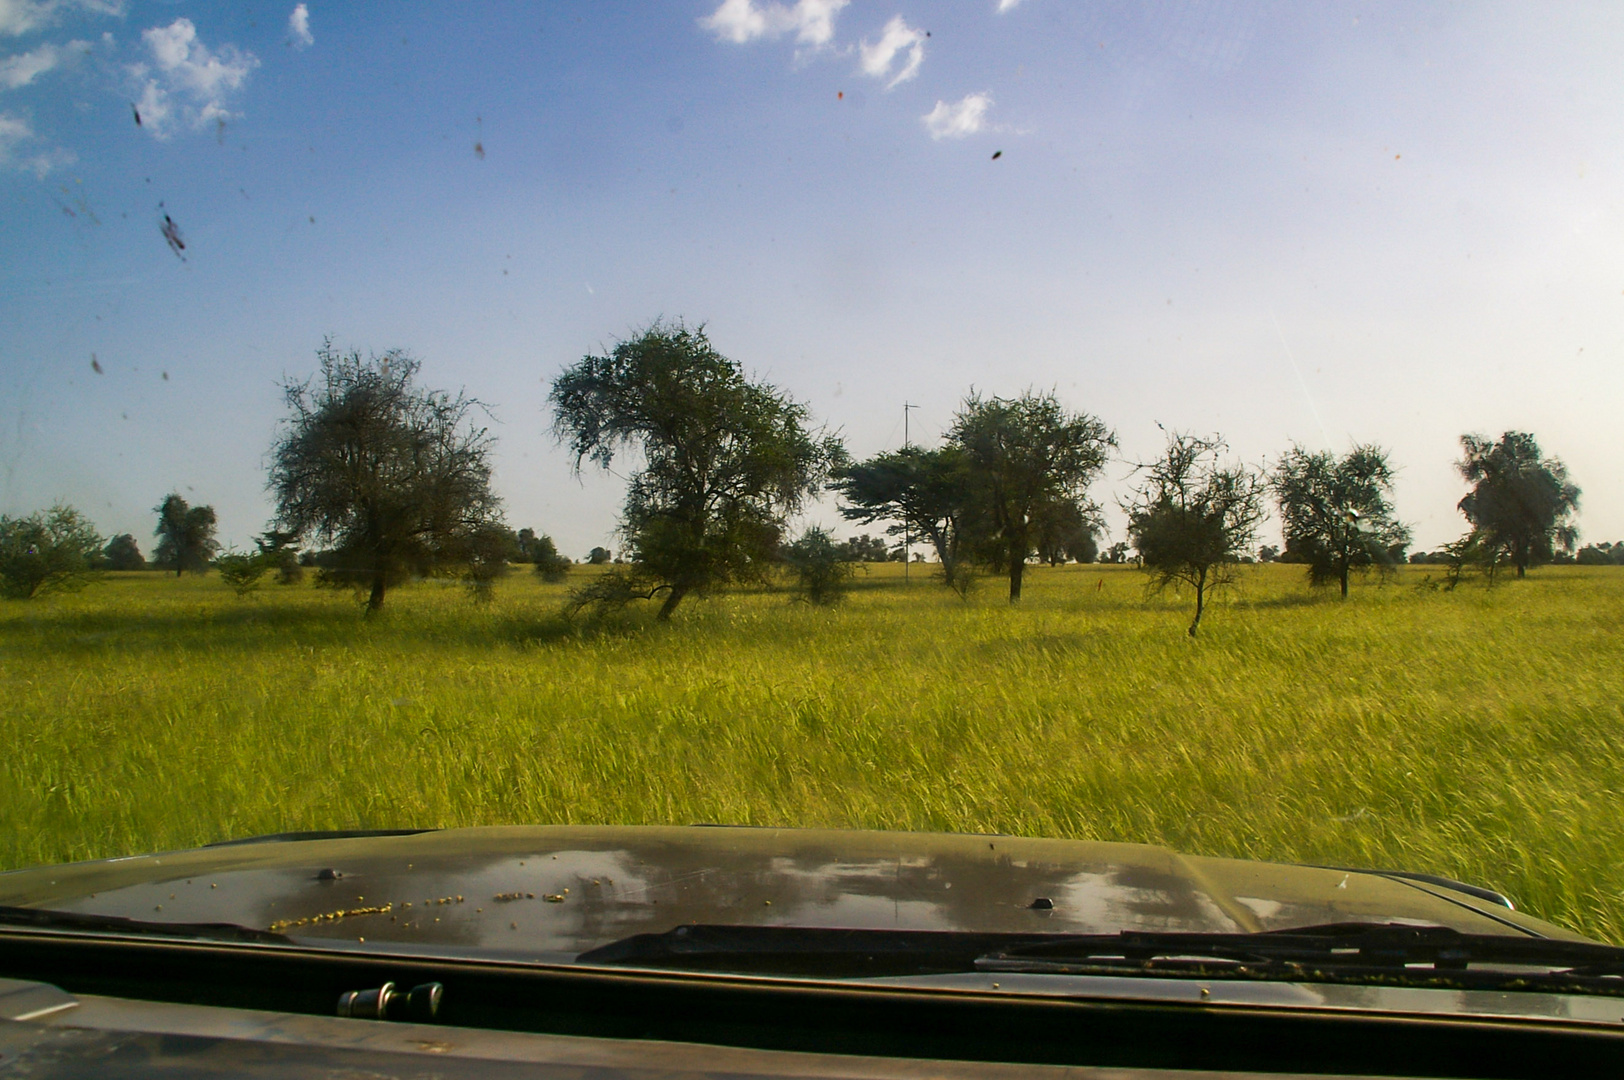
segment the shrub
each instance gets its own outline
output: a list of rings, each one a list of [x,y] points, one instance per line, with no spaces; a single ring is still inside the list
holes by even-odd
[[[562,582],[566,578],[569,568],[573,565],[570,559],[561,555],[550,536],[543,535],[535,539],[532,550],[536,573],[545,581],[552,583]],[[594,549],[595,553],[604,549]]]
[[[828,530],[815,527],[808,529],[795,541],[783,549],[783,558],[796,580],[801,599],[814,604],[825,605],[837,603],[843,598],[854,569],[854,563],[844,557],[843,547],[834,543]]]
[[[258,588],[265,573],[272,568],[273,562],[262,553],[249,554],[231,551],[216,558],[215,567],[222,580],[241,598],[246,598]]]

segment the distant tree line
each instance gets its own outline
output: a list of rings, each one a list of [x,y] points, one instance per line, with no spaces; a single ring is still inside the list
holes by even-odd
[[[658,617],[667,620],[685,598],[787,572],[811,603],[838,601],[859,563],[900,560],[911,545],[933,553],[937,579],[962,593],[980,575],[999,575],[1018,604],[1028,565],[1070,562],[1138,563],[1153,589],[1189,588],[1195,604],[1189,634],[1196,634],[1212,592],[1234,582],[1236,565],[1255,560],[1301,564],[1310,583],[1348,594],[1352,580],[1405,562],[1411,529],[1393,516],[1393,466],[1382,447],[1356,444],[1343,454],[1292,447],[1269,469],[1231,459],[1222,436],[1170,432],[1161,457],[1133,465],[1137,486],[1118,504],[1128,517],[1127,538],[1104,547],[1101,508],[1088,494],[1118,446],[1115,434],[1099,417],[1067,409],[1053,392],[1027,391],[1010,398],[969,393],[936,447],[912,445],[853,462],[837,435],[814,427],[807,407],[715,350],[703,328],[657,321],[602,354],[589,354],[554,378],[548,396],[554,433],[573,455],[575,470],[634,462],[619,526],[620,552],[594,546],[585,562],[606,569],[583,580],[569,602],[574,611],[658,599]],[[483,600],[512,565],[529,565],[546,581],[564,581],[572,564],[548,535],[508,526],[491,485],[493,442],[477,399],[420,387],[418,361],[398,350],[371,357],[335,350],[329,340],[317,352],[317,375],[282,386],[287,413],[271,447],[268,483],[276,512],[250,551],[220,550],[215,510],[171,492],[157,506],[152,567],[181,574],[216,568],[229,586],[245,595],[269,577],[289,585],[313,567],[317,584],[352,589],[376,612],[392,588],[411,577],[455,575]],[[1624,543],[1593,543],[1574,553],[1579,492],[1559,459],[1545,455],[1532,434],[1508,431],[1497,440],[1466,434],[1456,468],[1470,488],[1458,505],[1470,529],[1442,550],[1410,554],[1410,563],[1447,565],[1451,585],[1469,573],[1525,572],[1543,562],[1624,565]],[[104,541],[77,509],[60,505],[24,518],[0,517],[0,591],[15,599],[77,588],[105,570],[137,570],[149,565],[130,533]],[[845,520],[882,529],[840,541],[819,527],[791,536],[788,522],[825,490],[834,493]],[[1281,520],[1283,546],[1251,546],[1271,507]]]
[[[1577,564],[1591,566],[1614,565],[1624,565],[1624,540],[1587,545],[1579,549],[1574,559]]]

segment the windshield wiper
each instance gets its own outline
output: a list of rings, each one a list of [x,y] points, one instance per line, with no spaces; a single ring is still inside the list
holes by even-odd
[[[1624,949],[1602,944],[1517,936],[1463,933],[1447,927],[1353,922],[1256,933],[1178,933],[1129,931],[1107,935],[1075,935],[1043,942],[1015,944],[977,958],[977,970],[1073,973],[1134,972],[1225,974],[1276,978],[1329,971],[1339,975],[1434,974],[1452,978],[1486,976],[1494,979],[1550,977],[1608,981],[1624,993]]]
[[[115,916],[0,905],[0,927],[14,926],[87,932],[187,938],[226,941],[291,944],[290,940],[282,934],[232,923],[191,923],[147,921]]]
[[[1341,923],[1258,933],[1194,933],[1127,931],[1111,934],[966,933],[769,926],[690,925],[661,934],[636,935],[581,954],[577,963],[839,977],[970,972],[1376,982],[1473,988],[1561,990],[1624,995],[1624,949],[1600,944],[1504,935],[1464,934],[1446,927],[1395,924]]]

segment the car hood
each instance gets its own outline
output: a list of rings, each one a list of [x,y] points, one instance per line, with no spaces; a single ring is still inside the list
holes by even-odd
[[[399,835],[243,842],[175,852],[0,873],[0,903],[166,923],[231,923],[283,933],[293,940],[391,952],[465,953],[507,958],[561,960],[625,937],[699,923],[989,932],[1262,931],[1346,921],[1426,923],[1473,933],[1524,934],[1580,940],[1569,932],[1447,885],[1356,871],[1190,856],[1146,845],[974,835],[716,827],[601,827],[549,826],[450,829]]]

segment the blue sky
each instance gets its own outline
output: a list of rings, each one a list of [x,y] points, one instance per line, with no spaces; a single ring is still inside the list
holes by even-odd
[[[224,538],[243,545],[268,519],[263,459],[282,411],[279,383],[311,373],[322,338],[367,352],[403,347],[423,361],[423,381],[490,402],[499,443],[496,480],[512,523],[552,533],[572,556],[611,539],[623,482],[609,475],[574,476],[547,431],[546,382],[563,366],[662,315],[706,323],[718,347],[808,403],[861,456],[901,443],[902,402],[914,402],[913,437],[933,441],[970,387],[999,395],[1046,387],[1116,428],[1127,460],[1153,456],[1166,427],[1222,432],[1245,460],[1374,440],[1399,464],[1398,508],[1425,547],[1459,535],[1458,436],[1531,429],[1582,486],[1585,539],[1624,539],[1623,457],[1624,179],[1624,10],[1615,5],[1127,3],[861,0],[475,5],[205,5],[84,0],[0,0],[0,513],[73,501],[107,533],[151,534],[153,505],[172,488],[219,509]],[[1126,487],[1127,463],[1114,464],[1093,494],[1109,506]],[[167,213],[187,246],[172,252],[160,228]]]

